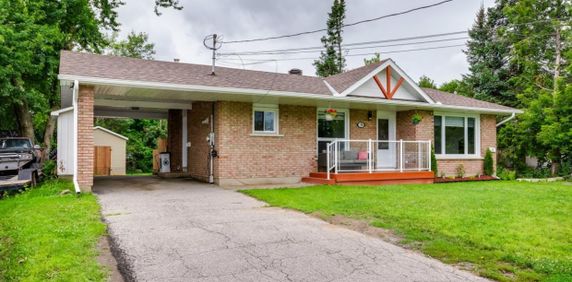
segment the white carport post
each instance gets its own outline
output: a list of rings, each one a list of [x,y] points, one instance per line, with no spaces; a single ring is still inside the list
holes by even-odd
[[[77,194],[81,193],[80,187],[78,181],[78,168],[79,164],[78,153],[78,104],[79,84],[78,80],[74,80],[73,85],[72,103],[73,109],[73,157],[74,161],[73,182],[74,187]]]

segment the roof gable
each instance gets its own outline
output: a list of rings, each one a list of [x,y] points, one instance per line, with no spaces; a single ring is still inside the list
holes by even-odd
[[[387,59],[377,63],[366,66],[341,74],[326,78],[326,82],[328,83],[338,92],[333,95],[346,96],[359,96],[389,99],[418,101],[432,104],[435,102],[391,59]]]
[[[101,126],[97,126],[93,128],[95,129],[93,130],[99,130],[106,133],[116,137],[127,141],[128,139],[128,138],[124,136],[110,130],[102,127]]]

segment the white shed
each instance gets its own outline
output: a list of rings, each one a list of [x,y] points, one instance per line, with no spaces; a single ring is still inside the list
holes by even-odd
[[[94,143],[96,147],[95,152],[95,163],[96,175],[126,175],[126,145],[128,138],[110,130],[99,126],[94,127]],[[97,170],[103,170],[100,172]]]
[[[52,112],[52,115],[58,117],[57,122],[57,174],[60,176],[72,176],[74,172],[74,143],[73,106]]]

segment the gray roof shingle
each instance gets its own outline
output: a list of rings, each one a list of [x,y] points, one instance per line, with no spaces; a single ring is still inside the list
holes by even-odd
[[[62,51],[61,53],[59,74],[68,75],[123,80],[176,84],[266,90],[328,95],[333,95],[324,82],[325,79],[339,94],[344,91],[385,62],[386,60],[358,68],[336,75],[325,78],[310,76],[287,74],[222,67],[216,67],[216,76],[211,75],[211,66],[207,65],[192,64],[138,59],[114,56]],[[450,93],[425,88],[424,91],[435,101],[445,105],[477,108],[506,111],[515,109]]]

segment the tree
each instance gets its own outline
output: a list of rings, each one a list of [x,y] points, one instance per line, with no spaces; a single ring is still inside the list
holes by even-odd
[[[117,56],[121,56],[128,57],[144,59],[153,59],[154,54],[155,56],[154,44],[148,42],[148,35],[145,33],[136,33],[132,31],[128,34],[127,39],[123,40],[117,41],[117,33],[114,33],[111,39],[112,42],[110,48],[111,48],[110,53]]]
[[[364,65],[368,65],[377,63],[381,62],[381,54],[376,52],[373,57],[369,58],[364,58]]]
[[[438,89],[445,92],[454,93],[464,96],[471,97],[473,96],[469,85],[463,80],[454,79],[452,80],[444,83],[440,85]]]
[[[345,59],[342,50],[342,37],[345,15],[345,0],[334,0],[327,23],[327,35],[322,37],[321,40],[325,50],[321,52],[319,59],[314,61],[313,65],[316,67],[316,73],[318,76],[325,77],[341,73],[343,72],[345,65]]]
[[[506,38],[499,36],[500,29],[502,29],[506,21],[506,16],[502,13],[507,1],[500,1],[496,6],[491,8],[486,11],[484,7],[480,8],[477,14],[475,22],[469,32],[469,39],[467,43],[468,49],[465,51],[469,65],[469,73],[464,76],[464,80],[470,87],[474,98],[510,106],[514,106],[518,105],[515,93],[510,86],[509,80],[510,76],[509,67],[507,60],[509,51]]]
[[[427,76],[423,75],[424,76],[421,76],[418,83],[419,87],[426,88],[437,89],[437,86],[434,81]]]
[[[82,50],[99,53],[109,45],[105,33],[109,31],[118,31],[119,27],[116,10],[124,3],[119,0],[90,0],[80,1],[70,0],[52,1],[0,0],[0,97],[2,101],[0,108],[0,120],[12,120],[16,117],[14,124],[18,128],[21,135],[37,139],[42,139],[47,153],[50,149],[56,120],[48,114],[59,107],[59,101],[57,73],[60,50]],[[181,9],[178,1],[155,0],[156,9],[170,7]],[[9,127],[3,122],[0,128]]]

